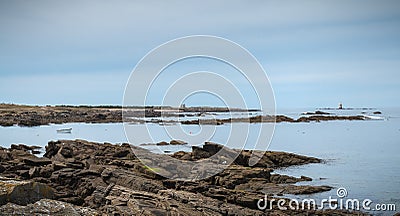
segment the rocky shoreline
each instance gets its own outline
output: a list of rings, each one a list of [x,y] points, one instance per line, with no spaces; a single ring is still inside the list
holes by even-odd
[[[283,115],[269,116],[259,116],[261,115],[253,117],[247,118],[236,118],[218,119],[204,120],[200,119],[187,121],[182,121],[179,123],[186,124],[203,124],[220,125],[228,123],[235,123],[239,122],[248,123],[279,123],[283,122],[294,123],[300,123],[317,122],[324,121],[345,120],[352,121],[357,120],[361,120],[361,121],[366,119],[365,117],[360,115],[354,116],[333,116],[317,115],[303,116],[297,119],[294,119]]]
[[[143,165],[137,157],[133,154],[133,150],[145,151],[151,156],[157,156],[147,150],[124,143],[117,145],[106,143],[97,143],[80,140],[62,140],[48,142],[44,157],[38,157],[33,154],[36,148],[23,145],[13,145],[9,148],[0,148],[0,214],[45,215],[311,215],[359,215],[363,213],[337,210],[305,210],[301,211],[287,210],[279,210],[273,201],[271,209],[262,211],[257,208],[257,201],[265,196],[282,198],[287,194],[309,194],[332,190],[331,186],[323,186],[293,185],[301,181],[312,181],[310,177],[303,176],[299,178],[272,173],[274,169],[311,163],[321,163],[322,159],[282,152],[239,151],[239,157],[221,173],[205,179],[196,181],[183,181],[167,179],[157,174],[150,168]],[[185,161],[192,161],[201,160],[213,154],[223,146],[213,143],[206,143],[201,147],[194,147],[191,152],[178,152],[170,156]],[[261,160],[253,167],[248,167],[248,160],[251,153],[260,153]]]
[[[51,124],[59,124],[75,122],[92,123],[119,123],[123,122],[142,123],[150,123],[168,124],[172,123],[191,124],[211,124],[216,125],[239,122],[250,123],[287,122],[291,123],[328,121],[339,120],[364,120],[367,118],[361,115],[351,116],[322,115],[316,114],[302,117],[295,119],[282,115],[271,116],[271,115],[262,116],[260,115],[247,118],[208,119],[182,120],[184,121],[174,120],[167,120],[157,119],[163,117],[191,117],[199,115],[199,113],[218,112],[255,112],[259,110],[232,109],[224,108],[202,107],[175,108],[165,107],[142,107],[125,109],[123,115],[122,107],[114,106],[35,106],[4,104],[0,104],[0,126],[37,126]],[[149,120],[145,120],[144,117],[149,118],[156,118]]]
[[[15,125],[22,126],[35,126],[46,125],[51,123],[58,124],[73,122],[100,123],[115,123],[123,121],[122,120],[121,108],[111,108],[89,107],[73,107],[61,106],[57,107],[45,106],[32,106],[18,105],[0,104],[0,126],[11,126]]]

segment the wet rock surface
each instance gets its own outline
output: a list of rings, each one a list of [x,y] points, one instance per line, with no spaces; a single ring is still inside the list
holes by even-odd
[[[61,140],[48,142],[43,159],[35,156],[25,146],[15,146],[11,148],[0,148],[0,176],[29,185],[39,185],[47,189],[41,191],[40,196],[24,200],[23,196],[5,200],[1,203],[0,212],[7,214],[43,215],[223,215],[328,215],[332,214],[341,215],[360,214],[340,211],[307,210],[309,211],[279,210],[274,201],[272,210],[263,211],[258,209],[257,202],[267,194],[273,197],[288,194],[308,194],[331,190],[330,186],[297,186],[293,184],[300,181],[312,181],[307,177],[303,176],[299,178],[284,175],[274,174],[273,170],[282,167],[322,162],[320,159],[283,152],[272,152],[242,151],[230,149],[223,149],[223,154],[219,157],[225,157],[235,153],[240,153],[230,166],[225,166],[223,171],[205,179],[194,181],[184,181],[168,179],[154,172],[155,170],[143,165],[133,152],[142,151],[150,156],[155,157],[153,153],[139,147],[126,144],[113,145],[108,143],[95,143],[82,140]],[[179,152],[167,157],[175,159],[179,158],[182,162],[203,160],[208,156],[220,151],[224,147],[214,143],[206,143],[201,147],[194,147],[193,152]],[[249,158],[252,153],[259,154],[261,159],[255,166],[249,167]],[[168,162],[161,157],[160,161],[168,166]],[[0,189],[5,190],[6,186],[0,184]]]

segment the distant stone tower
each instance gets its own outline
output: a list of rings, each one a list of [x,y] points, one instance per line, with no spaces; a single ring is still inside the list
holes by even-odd
[[[339,103],[339,105],[338,109],[343,109],[343,107],[342,103]]]

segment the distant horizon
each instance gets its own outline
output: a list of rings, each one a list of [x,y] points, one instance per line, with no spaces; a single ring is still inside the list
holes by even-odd
[[[111,104],[32,104],[20,103],[4,102],[0,102],[0,104],[6,105],[37,106],[69,106],[76,107],[83,106],[96,107],[103,106],[108,107],[106,106],[124,107],[122,106],[129,107],[145,107],[149,106],[160,107],[165,107],[180,108],[169,105],[152,104],[144,105],[133,105]],[[306,107],[276,107],[276,110],[293,109],[338,109],[338,106],[319,106],[313,107],[310,106]],[[343,105],[343,110],[350,109],[369,109],[392,108],[399,108],[400,110],[400,106],[382,106],[384,107],[378,106],[347,106]],[[259,109],[256,107],[230,107],[224,106],[202,105],[194,105],[186,104],[187,109],[188,108],[193,107],[208,107],[223,108],[246,109]]]

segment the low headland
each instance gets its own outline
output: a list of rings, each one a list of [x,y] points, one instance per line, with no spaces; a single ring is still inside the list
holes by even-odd
[[[254,109],[244,109],[220,107],[181,107],[177,108],[171,107],[149,106],[143,107],[124,107],[124,109],[120,106],[68,106],[64,105],[56,106],[36,106],[8,104],[0,104],[0,126],[37,126],[51,124],[59,124],[76,122],[89,123],[119,123],[123,122],[142,123],[171,123],[194,124],[212,124],[217,125],[229,123],[243,122],[254,123],[274,123],[287,122],[291,123],[306,122],[313,122],[339,120],[364,120],[369,119],[363,115],[343,116],[316,113],[294,119],[284,115],[260,115],[243,118],[207,119],[198,118],[193,120],[179,120],[179,117],[194,117],[207,113],[242,112],[252,113],[261,111]],[[176,120],[164,120],[160,117],[178,117]]]

